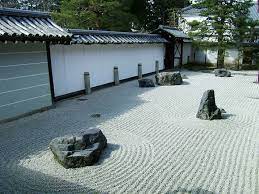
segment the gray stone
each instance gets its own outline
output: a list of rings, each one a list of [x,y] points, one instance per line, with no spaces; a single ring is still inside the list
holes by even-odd
[[[183,80],[181,76],[180,72],[162,72],[157,75],[156,76],[156,83],[159,85],[181,85],[183,82]]]
[[[219,109],[216,105],[215,100],[214,90],[207,90],[206,93],[205,91],[201,100],[198,112],[196,116],[198,118],[205,120],[222,119],[222,115],[221,115],[223,110],[226,111],[223,109]]]
[[[138,80],[139,84],[139,87],[155,87],[155,85],[152,79],[140,79]]]
[[[231,77],[231,72],[225,69],[215,69],[214,72],[215,76],[220,77]]]
[[[96,118],[100,118],[101,116],[101,114],[97,113],[96,114],[92,114],[91,117]]]
[[[100,129],[94,128],[82,131],[79,133],[56,138],[51,141],[49,146],[54,155],[55,159],[63,166],[66,168],[77,168],[92,165],[97,162],[100,156],[102,151],[107,145],[107,140]]]

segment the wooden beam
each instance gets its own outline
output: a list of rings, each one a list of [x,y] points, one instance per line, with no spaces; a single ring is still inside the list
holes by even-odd
[[[182,38],[181,43],[181,48],[180,61],[180,68],[182,68],[183,62],[183,45],[184,43]]]
[[[50,51],[50,44],[48,41],[46,44],[47,55],[48,65],[49,74],[50,86],[51,95],[52,99],[52,103],[54,103],[55,96],[54,87],[53,75],[52,70],[52,65]]]

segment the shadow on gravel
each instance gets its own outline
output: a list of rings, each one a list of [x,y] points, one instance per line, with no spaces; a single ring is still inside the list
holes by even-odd
[[[136,80],[112,87],[104,89],[94,92],[90,95],[65,100],[56,104],[56,108],[11,122],[0,125],[0,146],[1,150],[0,155],[0,192],[3,190],[11,193],[19,190],[29,192],[39,192],[38,188],[42,185],[44,194],[44,187],[51,192],[65,191],[66,187],[61,180],[39,172],[24,168],[18,165],[20,160],[27,158],[40,152],[47,149],[50,142],[53,138],[69,134],[74,133],[80,130],[92,127],[97,127],[101,124],[117,117],[145,103],[149,103],[141,96],[145,93],[150,92],[157,88],[147,88],[143,89],[135,86],[139,83]],[[112,144],[108,144],[107,149],[97,165],[101,165],[105,159],[109,158],[114,150],[119,149],[119,145]],[[93,190],[84,187],[75,185],[74,188],[81,187],[83,192],[88,193]],[[101,117],[97,119],[90,116],[95,113],[100,113]],[[83,98],[88,100],[77,100]],[[67,183],[68,186],[74,183]],[[76,191],[81,191],[81,189],[76,189]],[[102,130],[105,134],[105,129]]]
[[[184,82],[180,85],[190,85],[190,83],[186,81],[182,81]]]
[[[232,117],[233,117],[237,116],[235,114],[223,113],[222,115],[222,119],[228,119]]]
[[[174,191],[170,191],[165,194],[216,194],[216,193],[206,190],[198,188],[196,189],[191,190],[183,189],[179,189]]]
[[[54,177],[40,172],[34,171],[23,167],[15,168],[6,168],[1,168],[0,171],[1,175],[0,180],[0,193],[39,193],[37,194],[44,193],[60,193],[64,194],[73,193],[101,193],[94,189],[78,184]]]
[[[112,152],[118,150],[121,146],[117,144],[114,144],[108,143],[107,146],[102,153],[99,160],[95,165],[96,166],[100,165],[107,159],[111,156]]]

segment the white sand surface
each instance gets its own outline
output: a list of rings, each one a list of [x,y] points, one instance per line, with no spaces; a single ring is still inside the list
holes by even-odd
[[[184,72],[188,77],[182,86],[168,86],[146,89],[138,88],[137,80],[95,92],[89,96],[79,97],[88,99],[80,102],[77,98],[64,101],[58,103],[56,108],[51,110],[9,123],[0,125],[0,193],[18,192],[29,193],[124,193],[194,193],[217,194],[221,193],[240,194],[257,194],[258,181],[259,135],[259,84],[254,84],[256,72],[249,72],[252,76],[236,75],[230,78],[218,78],[211,74],[196,72]],[[52,138],[74,132],[89,127],[98,127],[102,129],[107,138],[109,144],[97,165],[76,169],[65,169],[54,160],[52,154],[48,149],[48,144]],[[206,121],[195,118],[203,92],[208,89],[215,89],[217,107],[224,108],[227,112],[222,120]],[[102,118],[92,118],[91,114],[100,113]]]

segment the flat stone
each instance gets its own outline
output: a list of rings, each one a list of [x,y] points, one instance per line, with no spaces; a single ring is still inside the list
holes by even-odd
[[[101,114],[97,113],[96,114],[92,114],[91,117],[94,118],[100,118],[101,116]]]
[[[214,72],[215,76],[220,77],[231,77],[231,72],[225,69],[215,69]]]
[[[183,80],[181,76],[180,72],[162,72],[157,75],[156,76],[156,83],[159,85],[181,85],[183,82]]]
[[[144,79],[139,79],[138,82],[139,83],[139,87],[155,87],[155,85],[152,79],[148,79],[146,78]]]
[[[107,140],[100,129],[93,128],[82,131],[77,134],[67,135],[63,137],[58,137],[54,139],[50,142],[49,146],[55,158],[60,164],[66,168],[76,168],[93,165],[97,162],[100,156],[102,151],[107,145]]]
[[[219,109],[216,105],[215,101],[215,97],[214,90],[207,90],[206,93],[205,91],[201,100],[198,112],[196,116],[198,118],[205,120],[222,119],[222,113],[226,111],[223,109]]]

